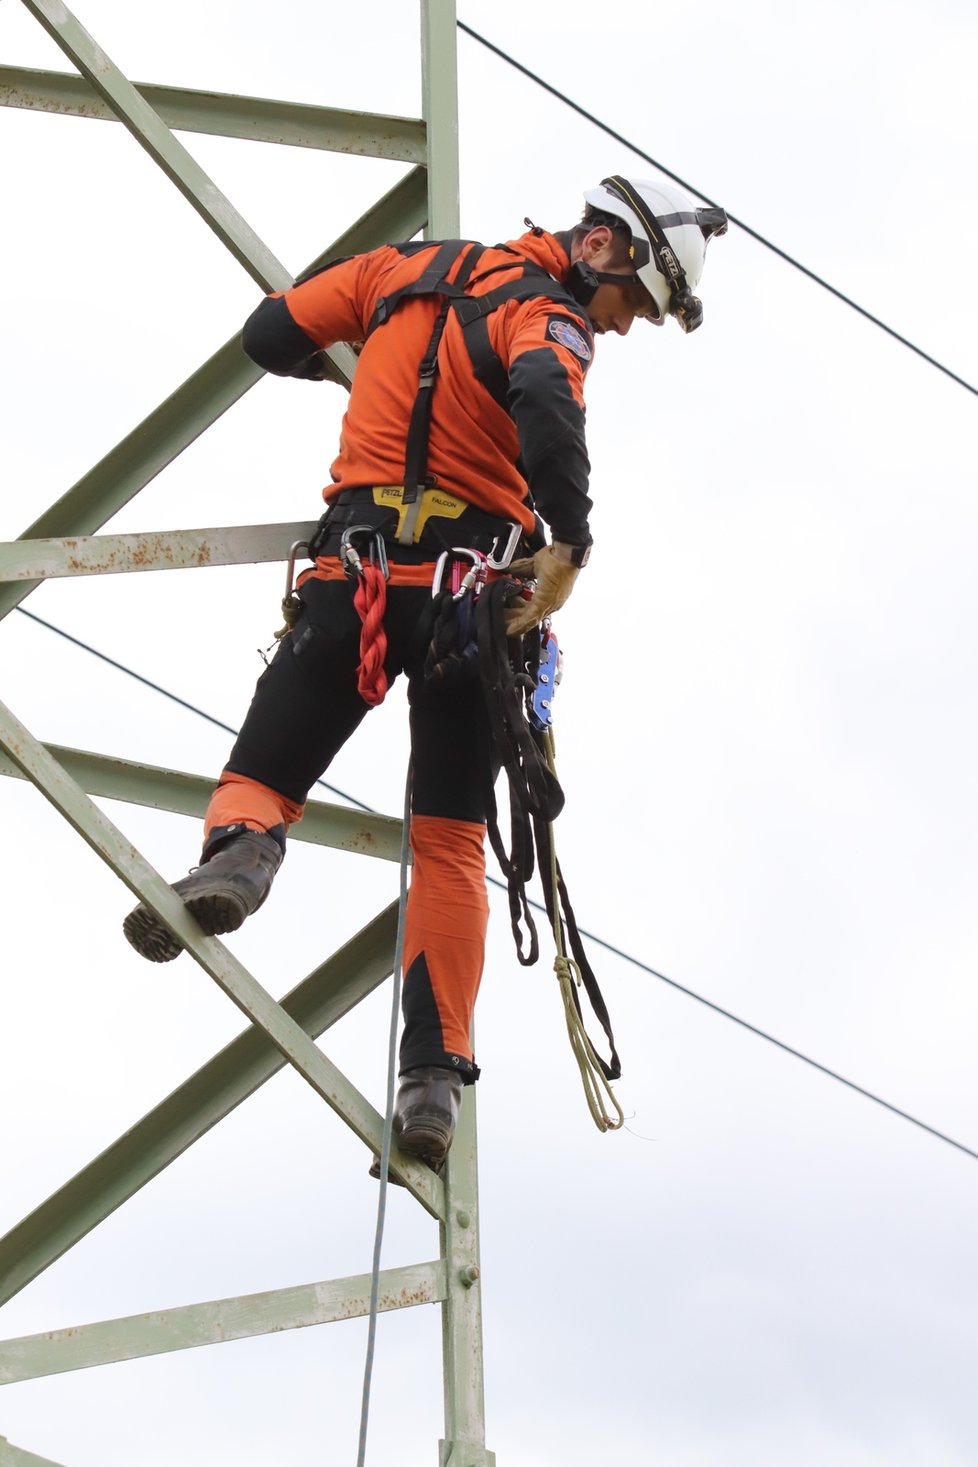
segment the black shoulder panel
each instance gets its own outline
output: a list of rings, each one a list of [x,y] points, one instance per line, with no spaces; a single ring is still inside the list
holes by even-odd
[[[318,346],[294,320],[283,298],[279,296],[265,298],[244,324],[241,337],[243,349],[250,358],[267,371],[279,376],[302,375],[298,370],[319,350]]]
[[[526,300],[543,297],[549,299],[579,319],[588,337],[591,333],[590,322],[585,312],[573,299],[562,285],[543,271],[528,265],[520,278],[509,281],[478,297],[468,297],[452,304],[462,327],[474,374],[501,407],[509,411],[507,399],[509,382],[506,370],[491,346],[487,318],[498,307],[511,300]]]

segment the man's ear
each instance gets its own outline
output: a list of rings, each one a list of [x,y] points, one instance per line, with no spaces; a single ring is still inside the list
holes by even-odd
[[[613,231],[607,225],[597,225],[584,238],[581,243],[581,258],[586,261],[592,258],[606,248],[613,238]]]

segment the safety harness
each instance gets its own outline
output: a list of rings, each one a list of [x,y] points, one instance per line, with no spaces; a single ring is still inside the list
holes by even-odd
[[[294,626],[302,606],[293,588],[295,557],[302,547],[318,564],[317,577],[337,573],[323,564],[326,555],[338,554],[343,571],[356,582],[356,606],[363,622],[359,676],[360,693],[372,707],[386,694],[386,681],[377,666],[386,584],[418,584],[413,567],[387,563],[384,538],[394,539],[410,560],[423,529],[430,529],[440,551],[449,550],[463,533],[469,548],[488,553],[489,568],[498,571],[507,566],[522,538],[530,551],[544,543],[542,527],[526,538],[517,522],[501,537],[498,519],[472,506],[464,508],[447,541],[438,528],[440,506],[452,516],[453,496],[441,494],[446,506],[433,505],[421,520],[423,494],[436,488],[427,470],[434,393],[439,367],[439,352],[449,312],[455,312],[475,377],[505,412],[509,375],[491,344],[488,318],[505,303],[543,297],[558,303],[590,330],[587,316],[562,285],[544,269],[505,245],[496,248],[512,257],[477,274],[486,247],[477,242],[457,239],[441,242],[418,276],[377,301],[364,340],[388,323],[405,301],[436,297],[441,303],[418,369],[418,387],[406,435],[403,490],[389,505],[385,488],[343,491],[322,517],[312,541],[292,547],[287,587],[282,606],[285,623],[277,638]],[[467,293],[467,288],[494,275],[512,276],[477,297]],[[430,241],[395,246],[406,257],[431,249]]]
[[[441,520],[454,517],[453,496],[438,488],[428,469],[430,431],[441,344],[448,317],[453,313],[459,325],[474,376],[497,405],[507,412],[508,372],[491,343],[489,317],[508,302],[544,298],[559,304],[561,311],[578,319],[584,332],[591,332],[587,315],[562,284],[541,267],[507,246],[496,246],[494,253],[504,252],[509,258],[480,271],[478,267],[486,249],[481,243],[457,239],[442,242],[417,277],[377,300],[364,341],[386,325],[407,301],[426,298],[440,301],[430,336],[418,367],[418,384],[406,435],[403,486],[342,490],[324,514],[308,553],[314,560],[348,526],[366,518],[402,548],[397,560],[418,546],[420,536],[437,546],[436,554],[460,542],[460,527],[441,525]],[[509,560],[523,531],[519,524],[510,524],[506,557],[501,553],[508,537],[499,535],[499,518],[471,506],[464,511],[466,542],[497,558],[497,569]],[[406,258],[432,249],[430,241],[400,244],[395,247]],[[499,283],[479,295],[471,294],[472,286],[499,275]],[[542,525],[526,539],[531,550],[544,543]]]
[[[437,377],[439,349],[448,315],[453,312],[458,322],[475,377],[505,412],[507,408],[508,375],[490,340],[488,317],[506,303],[544,297],[559,303],[579,318],[586,333],[590,331],[590,322],[562,284],[541,267],[505,246],[498,246],[513,257],[478,274],[477,269],[486,247],[474,241],[451,240],[441,243],[419,276],[378,301],[366,337],[388,322],[403,302],[421,297],[440,297],[441,305],[419,367],[418,388],[409,423],[405,451],[404,504],[417,506],[421,489],[429,486],[427,463],[434,390]],[[397,537],[401,545],[413,544],[417,511],[416,507],[405,516]],[[467,287],[495,275],[518,273],[478,296],[467,292]],[[427,242],[397,247],[406,256],[431,247]]]

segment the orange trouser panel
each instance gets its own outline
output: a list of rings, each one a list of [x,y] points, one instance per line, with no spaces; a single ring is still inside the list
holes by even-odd
[[[303,805],[289,800],[269,787],[245,776],[225,771],[217,788],[212,795],[205,817],[205,840],[214,827],[223,827],[240,821],[252,830],[267,831],[282,823],[286,829],[301,818]]]
[[[484,825],[439,817],[415,815],[410,826],[414,863],[406,910],[403,964],[405,975],[405,1010],[411,1010],[411,966],[422,954],[441,1025],[443,1047],[447,1055],[459,1055],[471,1061],[470,1028],[483,968],[488,906],[485,882]]]

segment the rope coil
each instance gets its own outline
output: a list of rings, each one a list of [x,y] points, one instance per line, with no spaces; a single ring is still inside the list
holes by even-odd
[[[362,623],[358,671],[358,693],[371,708],[382,703],[388,690],[388,682],[384,667],[388,646],[387,637],[383,623],[387,600],[387,581],[380,566],[371,563],[358,566],[354,604]]]
[[[577,990],[585,984],[580,964],[565,953],[563,924],[560,913],[560,878],[552,822],[548,827],[549,839],[551,902],[555,949],[554,970],[557,977],[564,1009],[565,1021],[572,1051],[578,1066],[589,1111],[599,1131],[617,1130],[623,1127],[625,1119],[623,1110],[612,1089],[606,1070],[596,1052],[584,1027]],[[552,730],[543,735],[547,764],[556,779],[555,748]]]

